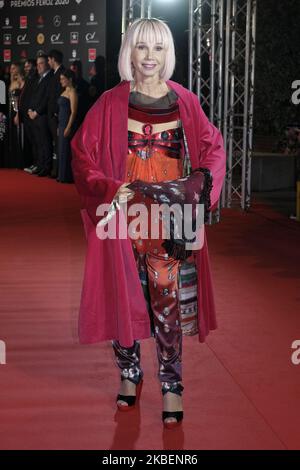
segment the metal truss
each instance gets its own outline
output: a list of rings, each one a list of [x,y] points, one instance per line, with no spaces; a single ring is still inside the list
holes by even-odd
[[[224,34],[224,1],[220,0],[209,0],[204,1],[196,0],[189,0],[189,56],[188,85],[190,90],[196,93],[205,112],[211,121],[220,129],[222,128],[223,118],[223,86],[224,66],[223,62]],[[218,222],[220,218],[220,201],[218,207],[210,217],[209,223]]]
[[[188,84],[190,90],[196,93],[204,110],[209,118],[222,132],[227,153],[227,171],[218,208],[210,218],[210,223],[219,221],[221,207],[239,206],[246,211],[250,207],[251,185],[251,162],[253,131],[254,71],[255,55],[256,11],[256,0],[188,0],[187,4],[189,11],[189,51]],[[122,29],[122,34],[135,17],[151,17],[151,0],[123,0]]]
[[[204,110],[211,120],[222,132],[227,153],[227,170],[218,209],[214,214],[215,222],[219,219],[220,207],[230,207],[238,205],[243,209],[248,209],[250,205],[251,185],[251,162],[253,127],[254,71],[255,51],[256,15],[256,0],[189,0],[189,89],[196,93]]]
[[[224,118],[223,133],[228,154],[226,182],[222,194],[222,202],[223,206],[229,207],[236,202],[240,203],[242,209],[249,209],[251,193],[251,161],[253,134],[254,77],[255,55],[256,15],[256,0],[227,0],[226,19],[226,32],[227,36],[225,56],[224,95]]]
[[[129,25],[137,18],[146,18],[144,17],[151,18],[151,0],[122,0],[122,37],[126,30]]]

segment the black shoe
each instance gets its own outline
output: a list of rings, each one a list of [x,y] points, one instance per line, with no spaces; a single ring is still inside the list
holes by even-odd
[[[183,411],[177,411],[171,412],[163,411],[162,413],[162,417],[163,423],[165,428],[170,429],[172,429],[180,425],[183,419]],[[177,420],[175,421],[164,421],[168,418],[174,418]]]
[[[118,394],[115,402],[122,401],[128,404],[126,405],[117,403],[117,404],[119,411],[128,411],[134,408],[137,403],[139,400],[142,388],[143,382],[143,375],[140,374],[138,383],[136,385],[136,395],[124,395]],[[122,375],[121,377],[121,381],[125,380],[125,379]]]
[[[41,170],[37,175],[37,176],[42,177],[48,176],[49,175],[49,171],[45,169]]]
[[[39,167],[35,167],[35,169],[33,169],[32,174],[36,175],[40,173],[43,169]]]
[[[38,166],[32,165],[29,167],[25,167],[24,170],[26,172],[32,174],[35,169],[36,171],[37,167]]]
[[[174,428],[181,424],[181,423],[183,419],[183,411],[163,411],[162,414],[162,420],[165,428],[170,429]],[[182,392],[184,388],[181,383],[177,383],[173,384],[168,384],[168,386],[163,386],[162,389],[162,394],[164,395],[169,392],[174,393],[180,396],[182,396]],[[168,418],[174,418],[177,420],[175,421],[164,421]]]

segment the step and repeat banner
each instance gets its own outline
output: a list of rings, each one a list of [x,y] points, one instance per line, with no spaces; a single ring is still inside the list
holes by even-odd
[[[60,49],[64,55],[64,67],[69,67],[70,63],[76,59],[82,61],[84,76],[88,77],[91,67],[97,56],[105,56],[106,46],[105,42],[106,34],[106,0],[0,0],[0,26],[1,30],[0,47],[0,63],[8,67],[13,60],[24,62],[28,58],[35,58],[40,53],[46,53],[53,49]]]

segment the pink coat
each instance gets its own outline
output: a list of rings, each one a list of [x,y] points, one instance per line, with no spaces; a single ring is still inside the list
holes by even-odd
[[[79,317],[79,337],[81,343],[91,343],[117,338],[123,346],[131,346],[134,339],[142,339],[151,336],[149,317],[135,261],[130,239],[110,239],[100,240],[96,234],[96,225],[99,219],[96,215],[96,209],[99,204],[111,202],[120,185],[126,181],[125,175],[128,146],[127,134],[128,104],[131,83],[124,81],[102,95],[88,113],[82,125],[72,140],[72,166],[76,186],[82,201],[81,213],[87,239],[87,251]],[[197,96],[176,82],[168,80],[167,85],[177,93],[181,120],[186,134],[192,168],[203,167],[211,171],[213,178],[213,186],[211,194],[211,202],[214,207],[219,198],[225,174],[225,155],[221,133],[209,121],[201,108]],[[216,317],[206,238],[203,248],[195,253],[195,259],[198,275],[198,307],[199,341],[203,342],[209,331],[216,328]]]

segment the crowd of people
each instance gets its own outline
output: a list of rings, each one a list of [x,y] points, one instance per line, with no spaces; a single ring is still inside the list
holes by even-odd
[[[73,183],[70,143],[71,139],[83,120],[88,110],[104,90],[103,74],[99,69],[99,57],[95,63],[95,73],[89,82],[82,77],[82,62],[76,59],[67,70],[63,64],[63,55],[61,51],[53,49],[47,54],[41,54],[35,59],[27,59],[23,65],[18,62],[11,62],[8,77],[4,75],[4,68],[0,66],[0,79],[6,83],[7,98],[5,104],[0,105],[0,167],[21,169],[33,175],[55,178],[58,182],[67,183]]]

